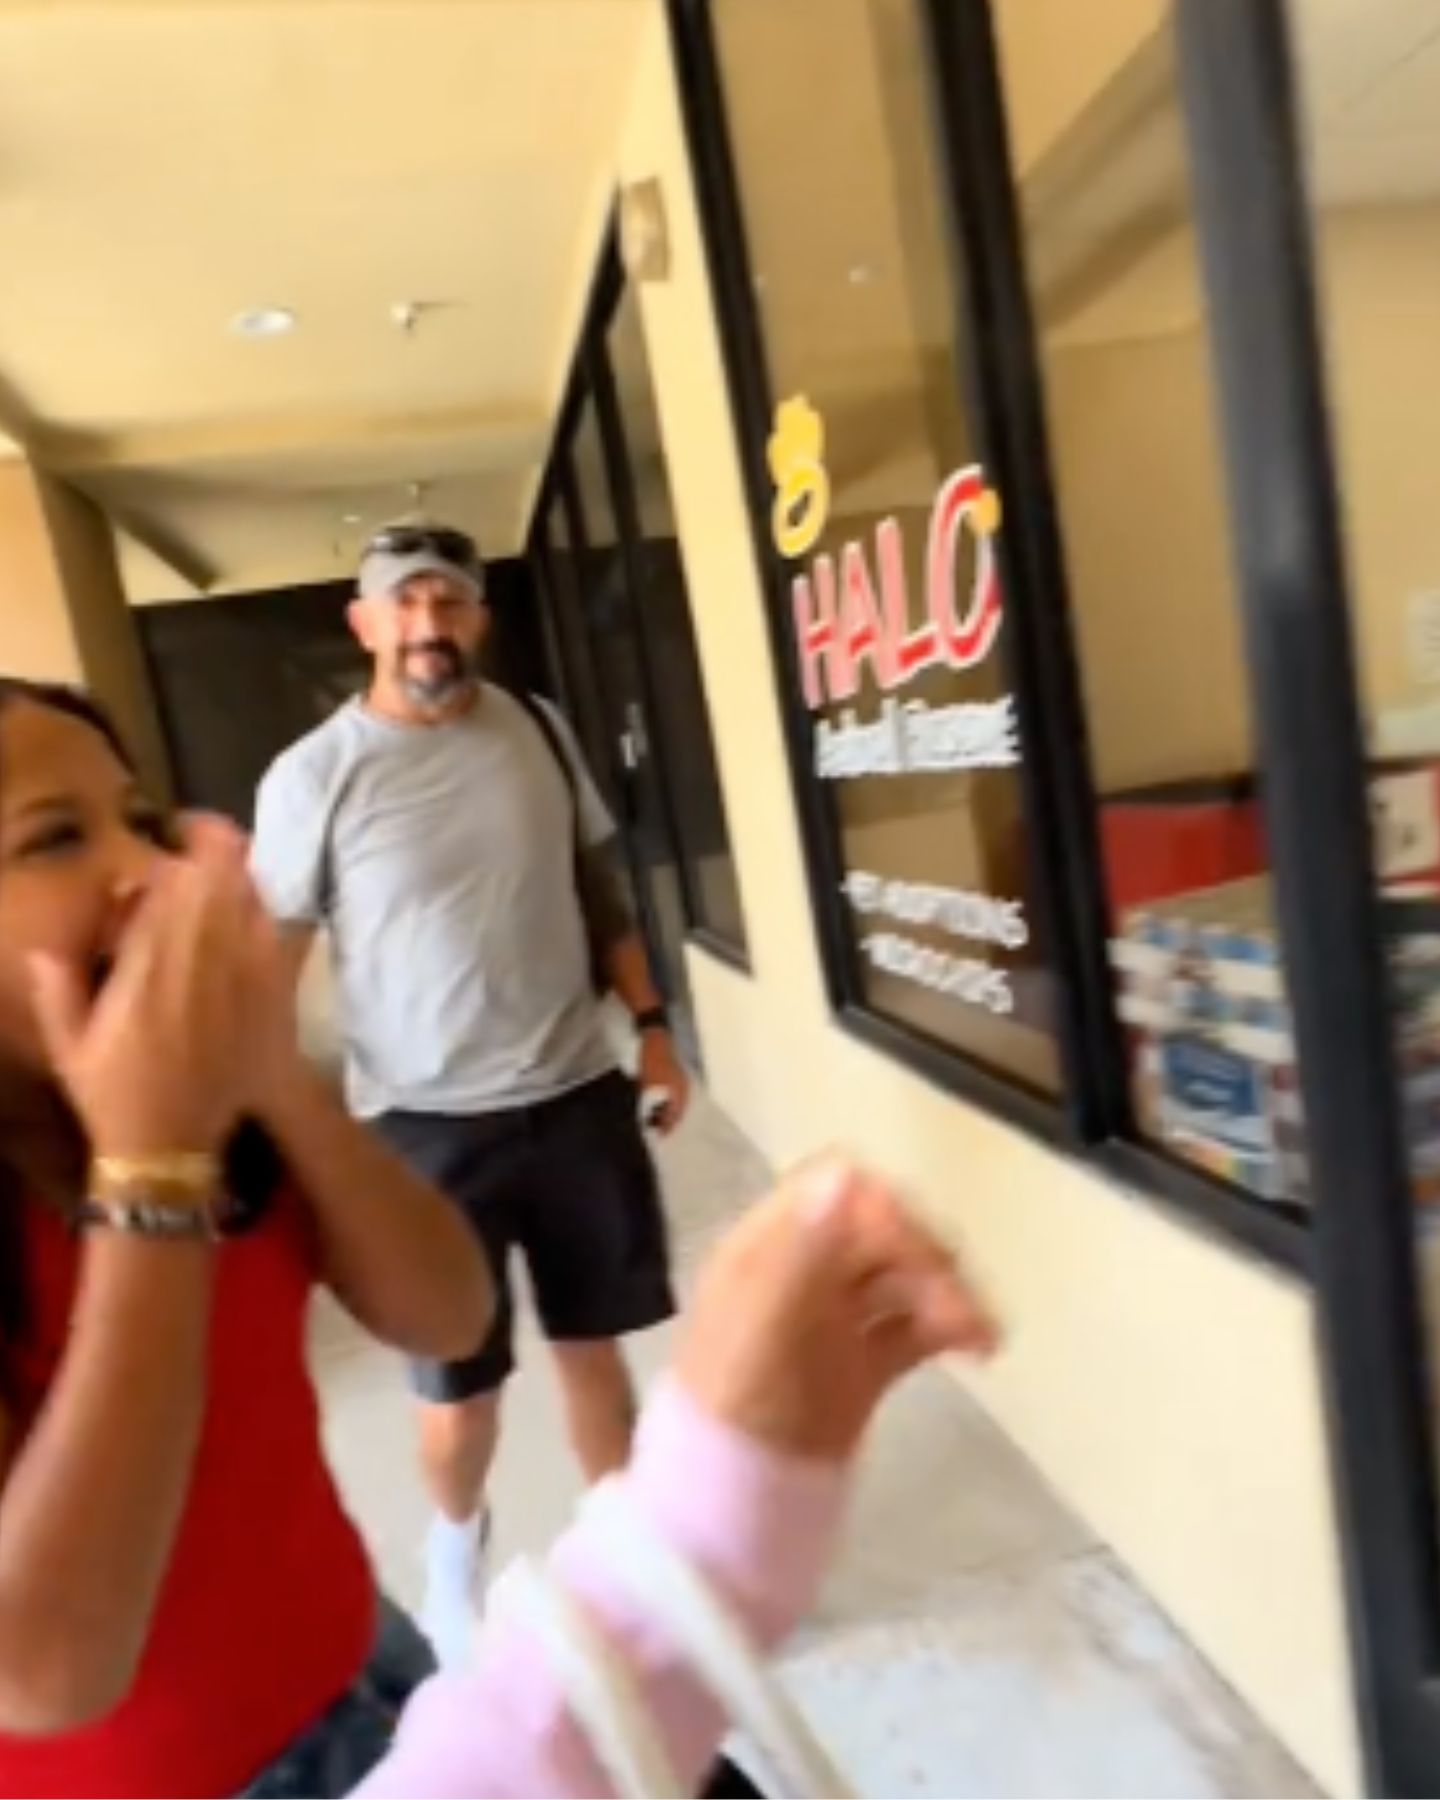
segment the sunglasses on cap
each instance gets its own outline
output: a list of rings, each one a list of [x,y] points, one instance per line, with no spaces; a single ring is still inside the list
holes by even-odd
[[[430,554],[466,569],[480,569],[481,557],[475,541],[467,534],[454,528],[435,526],[396,526],[383,529],[370,540],[364,552],[365,556],[376,554],[407,556],[418,554]]]

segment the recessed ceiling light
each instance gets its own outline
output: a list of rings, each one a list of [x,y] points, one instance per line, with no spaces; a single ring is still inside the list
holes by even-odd
[[[296,327],[297,319],[293,311],[285,307],[272,306],[243,311],[231,321],[231,330],[241,336],[253,339],[267,339],[286,335]]]
[[[352,527],[357,526],[363,523],[363,517],[360,513],[343,513],[342,518],[342,524]]]

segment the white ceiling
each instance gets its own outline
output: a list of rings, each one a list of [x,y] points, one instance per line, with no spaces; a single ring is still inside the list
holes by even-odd
[[[1292,15],[1303,92],[1310,112],[1321,191],[1327,202],[1396,200],[1440,192],[1440,0],[1293,0]]]
[[[476,529],[495,552],[515,549],[541,463],[609,199],[615,152],[649,0],[0,0],[0,428],[96,497],[193,582],[221,591],[327,577],[348,568],[363,530],[405,511],[418,481],[425,507]],[[266,304],[294,308],[300,329],[276,341],[247,342],[226,329],[237,312]],[[125,562],[136,599],[185,591],[186,582],[132,547]],[[414,333],[397,330],[390,309],[401,300],[423,303]]]

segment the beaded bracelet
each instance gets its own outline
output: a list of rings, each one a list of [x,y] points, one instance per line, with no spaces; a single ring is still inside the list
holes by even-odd
[[[171,1206],[141,1198],[108,1202],[91,1198],[81,1203],[76,1215],[76,1223],[81,1228],[108,1228],[129,1235],[168,1240],[216,1240],[221,1236],[214,1207],[210,1206]]]

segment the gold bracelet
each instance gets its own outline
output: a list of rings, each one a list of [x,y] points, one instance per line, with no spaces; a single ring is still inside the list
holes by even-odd
[[[171,1202],[196,1207],[212,1204],[219,1191],[222,1173],[220,1159],[212,1153],[172,1152],[133,1157],[95,1156],[91,1165],[89,1193],[95,1202],[126,1204],[141,1194],[149,1201]]]

